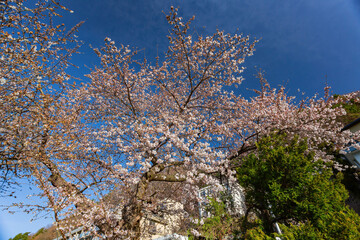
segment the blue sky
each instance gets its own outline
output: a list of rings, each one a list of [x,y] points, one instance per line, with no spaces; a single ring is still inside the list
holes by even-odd
[[[244,95],[248,94],[247,88],[256,88],[260,85],[253,76],[256,72],[255,67],[263,69],[270,84],[275,87],[284,83],[288,88],[290,94],[297,94],[297,88],[309,96],[317,92],[321,93],[326,81],[331,86],[334,93],[342,94],[354,91],[360,90],[360,0],[290,0],[286,1],[272,0],[132,0],[64,0],[64,5],[73,10],[73,14],[65,13],[61,20],[70,28],[81,20],[85,21],[78,34],[79,38],[85,43],[80,50],[82,54],[74,57],[73,61],[78,65],[80,69],[71,69],[72,74],[87,81],[83,75],[89,72],[89,68],[99,63],[97,58],[89,46],[98,47],[102,46],[105,37],[109,37],[118,44],[128,45],[141,49],[143,54],[153,63],[158,51],[160,56],[166,50],[168,27],[165,17],[171,6],[179,7],[179,13],[186,19],[196,16],[192,29],[193,32],[204,36],[213,33],[217,28],[229,33],[242,33],[261,40],[257,45],[255,54],[246,61],[245,80],[239,91]],[[15,214],[11,216],[0,211],[0,239],[7,239],[20,232],[34,231],[52,221],[49,219],[29,224],[30,217]],[[11,200],[0,200],[7,202]]]
[[[312,95],[317,92],[322,92],[326,80],[335,93],[345,93],[360,89],[360,0],[354,0],[294,0],[290,1],[268,0],[190,0],[186,1],[162,0],[147,1],[139,0],[123,0],[119,1],[111,0],[102,1],[94,0],[83,0],[71,1],[67,0],[65,4],[74,10],[74,14],[65,14],[64,19],[67,24],[71,25],[82,20],[86,21],[80,30],[79,37],[85,43],[82,49],[84,54],[75,58],[76,63],[81,67],[82,71],[76,71],[81,74],[89,70],[83,67],[85,63],[89,68],[98,63],[97,59],[88,46],[90,44],[94,47],[101,46],[105,37],[109,37],[119,44],[129,45],[143,50],[145,56],[154,61],[157,50],[160,54],[166,50],[168,27],[164,15],[168,12],[171,5],[179,8],[180,15],[187,19],[194,15],[196,16],[193,26],[193,31],[197,34],[205,35],[212,34],[217,28],[229,33],[242,33],[261,40],[257,45],[255,55],[246,62],[247,70],[244,74],[246,80],[242,89],[258,87],[258,82],[253,76],[256,72],[255,67],[265,70],[269,81],[274,87],[280,84],[286,84],[290,92],[295,94],[298,87],[308,95]]]

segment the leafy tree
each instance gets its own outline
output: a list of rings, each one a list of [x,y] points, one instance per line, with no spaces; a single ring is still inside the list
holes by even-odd
[[[275,222],[279,223],[284,233],[281,237],[285,239],[352,239],[356,236],[360,236],[360,217],[344,203],[348,196],[343,184],[341,184],[342,174],[333,175],[332,169],[320,159],[316,159],[313,152],[308,151],[306,140],[301,140],[298,136],[289,137],[285,134],[272,134],[268,137],[264,137],[257,144],[257,152],[246,157],[237,170],[238,181],[245,189],[247,212],[243,221],[242,230],[249,239],[257,239],[253,236],[261,236],[265,234],[269,237],[275,236],[273,226]],[[259,220],[254,223],[248,219],[252,212]]]
[[[220,201],[214,198],[208,198],[209,202],[205,210],[211,215],[208,217],[203,219],[199,219],[199,223],[196,228],[197,234],[206,239],[225,239],[225,237],[230,236],[238,230],[238,223],[236,219],[232,217],[227,208],[225,201]],[[191,235],[189,239],[196,239],[195,235]]]
[[[29,238],[29,236],[30,232],[24,232],[26,233],[21,233],[17,234],[14,238],[10,238],[9,240],[28,240]]]

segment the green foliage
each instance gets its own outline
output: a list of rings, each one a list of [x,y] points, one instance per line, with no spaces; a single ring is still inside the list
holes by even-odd
[[[345,125],[355,120],[360,117],[360,104],[359,97],[356,97],[359,99],[351,99],[348,101],[343,101],[343,102],[336,105],[333,107],[338,107],[340,106],[344,108],[347,114],[344,116],[338,119],[341,122]],[[344,97],[340,95],[335,94],[334,97],[334,98],[338,98],[343,99]]]
[[[316,224],[311,224],[308,220],[307,222],[298,224],[298,226],[294,225],[287,226],[285,225],[281,225],[281,229],[285,232],[281,236],[282,239],[296,240],[299,239],[309,240],[326,239],[336,240],[339,239],[346,239],[351,240],[360,238],[360,225],[359,227],[360,220],[359,216],[353,211],[347,208],[347,211],[331,212],[324,214],[324,218],[317,221]]]
[[[206,210],[210,213],[210,217],[200,220],[202,224],[199,223],[196,229],[205,239],[223,239],[227,236],[232,234],[236,229],[237,223],[234,218],[230,215],[227,209],[226,205],[224,201],[218,201],[214,198],[209,198],[209,203]],[[194,236],[190,235],[190,239],[194,239]]]
[[[26,233],[21,233],[17,234],[14,238],[10,238],[9,240],[28,240],[29,238],[29,236],[30,232],[24,232]]]
[[[214,199],[215,198],[210,198],[209,201],[209,207],[207,210],[211,213],[211,217],[204,219],[204,223],[201,227],[202,232],[204,237],[207,239],[221,239],[225,237],[227,235],[231,233],[232,223],[233,225],[233,220],[229,213],[226,211],[226,207],[224,202],[219,202]]]
[[[297,225],[290,225],[289,227],[285,225],[281,224],[280,226],[283,231],[281,238],[285,240],[295,240],[299,239],[310,240],[324,239],[323,236],[320,231],[315,228],[308,222],[304,223],[300,223]]]
[[[258,226],[259,227],[255,227],[248,230],[245,235],[245,239],[252,240],[268,240],[273,239],[273,238],[265,234],[262,228]]]
[[[47,240],[56,238],[58,236],[56,233],[56,227],[54,226],[53,226],[44,227],[39,229],[35,234],[31,234],[30,236],[30,232],[22,233],[17,234],[14,238],[10,238],[9,240]]]
[[[269,237],[274,236],[273,223],[277,222],[281,223],[285,233],[281,239],[350,239],[354,236],[360,236],[360,217],[345,205],[345,199],[349,196],[342,182],[342,174],[333,175],[331,168],[325,165],[323,161],[314,159],[314,154],[308,151],[306,141],[296,137],[289,139],[286,135],[272,134],[271,136],[261,139],[257,145],[258,153],[250,155],[243,160],[241,167],[237,169],[237,175],[240,185],[244,187],[248,212],[243,220],[242,231],[246,239],[261,239],[263,234]],[[255,224],[248,219],[250,212],[259,220]]]
[[[333,160],[345,167],[342,171],[341,169],[341,173],[343,176],[342,183],[351,196],[359,201],[360,201],[360,182],[356,168],[353,168],[351,163],[343,157],[339,150],[336,150],[335,146],[331,143],[323,142],[323,143],[317,146],[317,147],[328,154],[328,155],[332,155],[334,158]],[[334,173],[338,173],[339,171],[338,169],[333,167],[333,169],[332,169]]]

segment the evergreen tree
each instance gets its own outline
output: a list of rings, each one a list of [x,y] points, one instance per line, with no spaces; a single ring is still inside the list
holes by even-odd
[[[308,151],[306,140],[302,140],[296,136],[290,140],[287,135],[273,134],[271,136],[261,139],[257,145],[257,152],[246,157],[237,170],[238,181],[245,189],[246,203],[248,208],[242,224],[243,237],[247,239],[262,239],[276,236],[273,229],[275,222],[279,223],[283,233],[281,239],[355,239],[360,237],[360,217],[344,203],[349,195],[341,182],[342,178],[341,172],[334,176],[330,166],[326,166],[322,160],[315,158],[314,153]]]

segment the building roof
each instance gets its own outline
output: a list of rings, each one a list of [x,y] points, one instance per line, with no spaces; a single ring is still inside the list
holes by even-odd
[[[352,122],[348,124],[344,127],[340,130],[343,131],[347,130],[352,127],[360,123],[360,118],[357,119]]]

